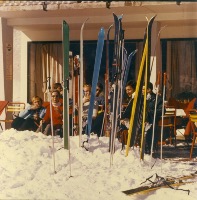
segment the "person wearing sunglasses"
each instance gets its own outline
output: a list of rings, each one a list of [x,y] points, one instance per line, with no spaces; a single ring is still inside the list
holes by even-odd
[[[51,96],[52,112],[52,119],[53,125],[54,135],[60,135],[60,137],[63,137],[62,124],[63,126],[63,105],[60,101],[60,93],[58,90],[54,90],[51,92]],[[36,132],[43,132],[43,134],[47,135],[51,135],[51,110],[50,106],[47,106],[46,111],[46,113],[43,119],[40,124],[40,126],[37,130]]]

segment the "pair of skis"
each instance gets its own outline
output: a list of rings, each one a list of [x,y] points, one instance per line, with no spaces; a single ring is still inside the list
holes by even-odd
[[[105,99],[105,108],[106,108],[104,117],[105,119],[105,126],[108,132],[110,132],[109,150],[111,155],[110,159],[110,163],[112,166],[113,159],[113,155],[115,151],[115,140],[117,129],[118,123],[117,125],[118,118],[121,113],[121,101],[124,94],[124,88],[125,88],[132,59],[135,54],[137,50],[133,51],[128,57],[127,52],[124,46],[124,30],[122,30],[122,19],[123,15],[118,16],[113,13],[115,30],[114,37],[114,49],[113,62],[112,66],[109,66],[109,36],[112,25],[108,29],[106,45],[106,67],[105,84],[106,88]],[[112,88],[110,91],[110,87]]]
[[[146,103],[147,85],[148,81],[149,83],[150,75],[150,59],[151,39],[151,33],[152,25],[156,16],[153,16],[148,23],[145,34],[144,41],[144,49],[143,51],[142,58],[138,75],[136,86],[135,96],[133,102],[131,114],[130,123],[128,133],[128,137],[126,149],[126,156],[128,156],[129,148],[130,150],[130,145],[134,145],[135,138],[137,134],[137,132],[139,128],[138,119],[142,117],[142,131],[141,140],[140,157],[143,161],[144,157],[145,135],[145,128],[146,108]],[[142,89],[143,85],[145,86],[145,90],[144,97],[142,95]],[[144,104],[143,105],[143,106],[140,105]]]
[[[178,186],[191,183],[195,183],[197,180],[196,181],[197,176],[197,172],[194,172],[189,175],[178,177],[166,178],[159,176],[156,174],[155,180],[152,180],[150,179],[154,177],[152,176],[150,177],[146,179],[146,180],[144,183],[148,181],[150,182],[150,184],[145,186],[141,186],[136,188],[124,191],[122,192],[127,195],[142,194],[146,194],[152,191],[154,191],[163,188],[168,187],[175,190],[180,190],[188,192],[188,196],[190,192],[189,188],[188,190],[180,189],[182,188],[177,188]]]
[[[122,19],[123,15],[118,16],[113,13],[115,30],[114,37],[114,51],[112,68],[112,72],[111,83],[113,88],[111,98],[111,124],[111,130],[109,146],[110,154],[110,167],[113,163],[113,155],[115,151],[115,140],[117,129],[117,124],[119,112],[120,100],[121,77],[122,69],[122,58],[123,40],[124,40],[123,36],[122,23]]]

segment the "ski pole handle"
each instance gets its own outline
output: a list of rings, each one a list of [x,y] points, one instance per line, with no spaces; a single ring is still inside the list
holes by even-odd
[[[48,84],[48,88],[50,92],[51,89],[50,81],[51,77],[49,76],[47,80]]]
[[[164,85],[166,85],[167,75],[168,74],[164,73],[164,82],[163,80]]]

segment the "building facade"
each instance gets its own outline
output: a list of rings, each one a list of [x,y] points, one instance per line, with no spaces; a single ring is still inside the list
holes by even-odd
[[[125,40],[143,40],[144,34],[148,19],[155,15],[156,17],[152,31],[153,38],[151,42],[153,47],[151,54],[153,61],[153,68],[151,76],[151,82],[155,82],[158,71],[162,71],[162,62],[161,39],[197,39],[197,2],[187,2],[183,1],[179,6],[176,2],[163,2],[127,1],[113,1],[107,4],[102,1],[0,1],[0,92],[2,100],[17,101],[27,102],[28,92],[28,67],[29,63],[28,56],[28,46],[29,42],[62,42],[62,23],[64,19],[69,24],[70,32],[70,41],[80,41],[80,31],[82,23],[89,17],[84,29],[84,40],[89,41],[96,41],[99,29],[103,26],[106,31],[113,22],[113,13],[119,15],[123,15],[122,24],[125,31]],[[112,31],[110,38],[113,40],[114,36]],[[167,54],[171,54],[168,46],[167,48]],[[137,69],[136,74],[137,77]]]

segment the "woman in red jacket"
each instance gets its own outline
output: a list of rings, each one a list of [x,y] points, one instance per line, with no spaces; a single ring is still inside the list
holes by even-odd
[[[53,125],[54,135],[60,135],[60,137],[63,137],[62,129],[63,121],[63,105],[60,101],[60,93],[58,90],[54,90],[51,92],[52,110],[52,119]],[[51,115],[50,106],[47,106],[46,111],[46,113],[39,128],[38,128],[37,132],[43,132],[43,134],[47,135],[51,135]]]

